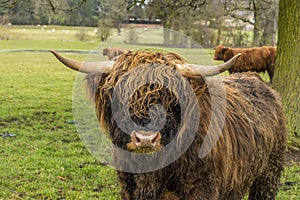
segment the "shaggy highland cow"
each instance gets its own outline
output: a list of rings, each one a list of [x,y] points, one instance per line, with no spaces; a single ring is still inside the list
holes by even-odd
[[[118,56],[122,55],[123,54],[128,52],[125,48],[121,47],[117,47],[119,48],[104,48],[103,51],[103,55],[109,56],[107,57],[109,58],[107,59],[112,60]]]
[[[228,69],[234,62],[238,55],[222,65],[208,67],[188,64],[183,58],[174,53],[164,53],[149,51],[141,51],[125,53],[118,58],[111,67],[101,63],[78,62],[64,57],[52,51],[59,60],[72,69],[87,73],[87,84],[88,90],[95,104],[98,119],[101,126],[108,134],[115,146],[126,151],[115,151],[113,156],[116,164],[126,169],[128,164],[132,167],[153,165],[152,160],[156,161],[158,165],[181,151],[181,145],[187,140],[191,140],[178,158],[169,164],[151,171],[137,168],[137,172],[122,170],[117,166],[117,174],[122,188],[120,197],[125,200],[150,200],[171,199],[194,200],[198,199],[223,200],[231,200],[240,199],[249,191],[249,199],[262,200],[274,199],[278,188],[280,175],[283,169],[284,155],[287,134],[284,115],[279,97],[255,72],[238,73],[225,77],[215,77],[211,76]],[[202,156],[198,154],[206,144],[210,144],[212,149]],[[129,123],[121,115],[125,109],[133,123]],[[196,101],[189,101],[189,85]],[[174,147],[171,151],[165,150],[174,143]],[[226,93],[224,100],[217,94]],[[145,155],[145,159],[139,161],[139,155]],[[165,110],[163,116],[157,115],[161,110]],[[213,145],[215,133],[219,136]],[[130,157],[123,156],[130,151]],[[165,156],[161,155],[162,152],[170,153]],[[192,130],[190,124],[197,128]],[[139,77],[140,72],[145,76]],[[113,109],[116,104],[118,109]],[[132,89],[132,93],[127,91]]]
[[[230,59],[235,55],[239,53],[241,53],[241,55],[237,60],[235,64],[228,70],[231,73],[244,72],[248,71],[263,72],[267,71],[269,75],[271,83],[274,73],[276,54],[277,48],[272,46],[267,46],[252,48],[233,48],[225,47],[224,45],[220,45],[215,48],[214,60],[222,60],[226,62]]]

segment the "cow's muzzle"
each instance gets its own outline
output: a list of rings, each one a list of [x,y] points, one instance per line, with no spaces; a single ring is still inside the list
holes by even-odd
[[[127,144],[128,149],[134,151],[142,152],[142,153],[154,151],[162,149],[161,148],[161,134],[160,132],[144,131],[132,131],[131,135],[131,139],[130,143]]]

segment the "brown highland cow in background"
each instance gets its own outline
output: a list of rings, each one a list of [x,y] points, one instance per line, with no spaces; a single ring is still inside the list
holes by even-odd
[[[128,52],[125,48],[121,47],[116,47],[118,48],[104,48],[103,51],[103,55],[109,56],[108,57],[109,60],[113,60],[116,57]]]
[[[198,199],[221,200],[234,200],[241,199],[248,191],[250,200],[266,200],[275,199],[283,166],[287,135],[284,115],[279,96],[254,72],[238,73],[225,77],[211,77],[218,73],[227,70],[234,62],[237,56],[222,65],[205,68],[201,66],[189,64],[177,54],[148,51],[129,52],[122,55],[116,60],[112,66],[106,66],[102,63],[82,63],[65,58],[53,51],[56,56],[62,63],[75,70],[87,73],[87,84],[89,92],[95,104],[97,114],[101,127],[107,131],[114,145],[129,152],[133,152],[154,158],[158,158],[159,153],[173,141],[179,146],[192,134],[196,134],[191,143],[178,159],[166,166],[153,171],[136,173],[117,170],[117,174],[122,188],[120,197],[125,200],[154,200],[169,199],[194,200]],[[117,120],[120,111],[112,111],[112,99],[117,99],[117,102],[127,102],[126,107],[130,117],[138,126],[145,127],[145,130],[139,130],[134,126],[130,127],[131,134],[125,133],[117,124]],[[210,152],[204,157],[199,157],[199,153],[210,126],[212,133],[220,133],[219,139]],[[162,129],[155,130],[156,126],[146,126],[157,118],[151,118],[150,110],[158,104],[165,109],[165,122]],[[178,82],[174,81],[176,76],[180,78],[180,73],[191,87],[197,101],[185,102],[190,94],[184,88],[182,94],[178,98]],[[182,109],[180,101],[186,106],[187,111],[193,117],[199,105],[200,118],[194,117],[192,121],[198,125],[195,132],[190,132],[188,119],[181,115]],[[145,160],[143,164],[131,157],[124,157],[123,152],[113,154],[116,163],[127,163],[132,165],[145,164],[153,164]],[[217,96],[217,102],[211,102],[210,91],[215,91],[217,95],[223,91],[227,94],[225,100],[225,106]],[[140,79],[135,76],[130,78],[130,74],[135,73],[138,67],[138,72],[144,73],[150,81],[141,86]],[[216,112],[224,121],[223,127],[218,120],[211,120],[211,116]],[[130,89],[136,85],[140,86],[132,94],[126,94],[126,90]],[[115,90],[121,91],[121,95],[112,95]],[[217,109],[213,112],[212,105],[217,103]],[[147,67],[151,63],[152,71]],[[222,83],[218,83],[218,78],[222,79]],[[171,152],[175,152],[179,149],[175,148]],[[226,110],[222,116],[222,109]]]
[[[231,73],[244,72],[248,71],[263,72],[267,71],[269,75],[271,84],[272,82],[272,77],[273,79],[275,65],[276,55],[277,48],[272,46],[267,46],[251,48],[233,48],[225,47],[224,45],[220,45],[215,48],[214,60],[222,60],[225,62],[232,58],[235,54],[241,53],[241,55],[237,60],[235,64],[228,70]]]

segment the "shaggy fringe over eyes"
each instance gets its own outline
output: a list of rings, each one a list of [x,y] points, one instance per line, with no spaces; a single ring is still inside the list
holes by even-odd
[[[113,100],[113,95],[118,94],[114,97],[119,100],[120,105],[125,105],[128,107],[119,106],[130,111],[130,115],[141,119],[144,118],[149,119],[149,108],[156,104],[162,105],[165,109],[169,109],[173,106],[178,104],[178,99],[180,98],[187,99],[190,94],[188,94],[187,81],[182,81],[182,77],[176,70],[176,64],[183,64],[187,62],[184,59],[175,53],[167,53],[165,54],[148,50],[144,50],[135,52],[129,52],[120,56],[113,66],[113,71],[109,74],[103,75],[101,81],[99,75],[88,75],[88,88],[91,95],[95,102],[98,111],[98,115],[101,126],[106,127],[106,113],[107,108]],[[187,109],[193,109],[195,105],[185,105]]]

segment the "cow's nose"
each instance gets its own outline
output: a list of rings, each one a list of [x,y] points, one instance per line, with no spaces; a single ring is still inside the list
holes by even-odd
[[[138,132],[137,131],[133,131],[131,135],[131,140],[135,145],[138,148],[154,148],[160,145],[161,135],[159,132],[146,132],[142,131]]]

